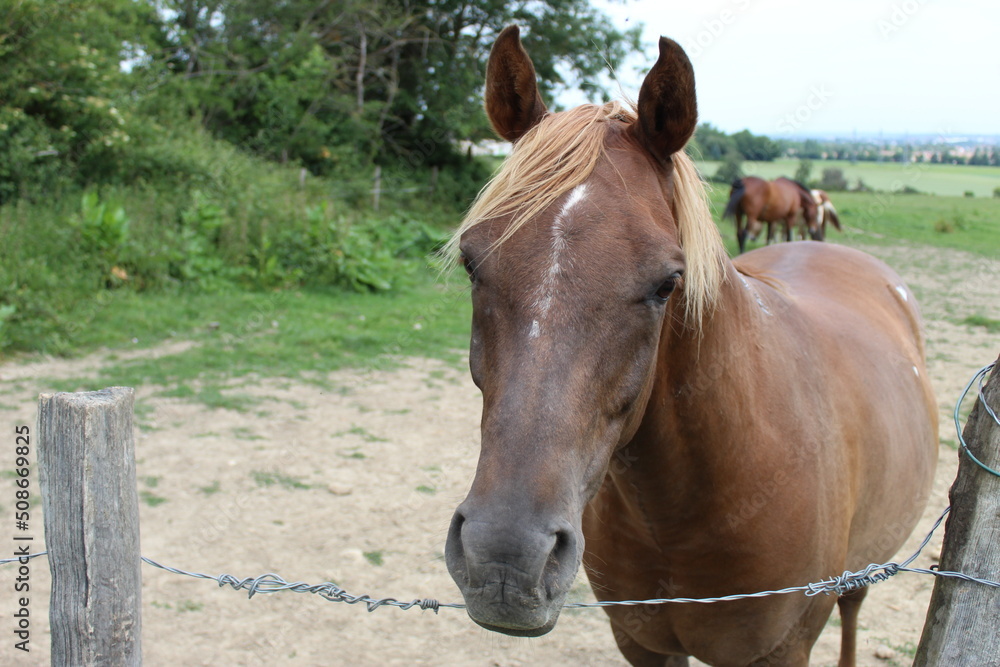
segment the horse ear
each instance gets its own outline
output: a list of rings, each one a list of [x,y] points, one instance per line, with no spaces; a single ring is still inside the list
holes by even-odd
[[[633,134],[645,148],[660,160],[668,160],[672,154],[682,149],[694,132],[697,122],[697,109],[693,66],[681,46],[671,39],[661,37],[659,43],[659,58],[646,77],[640,89],[638,105],[638,122],[632,126]]]
[[[540,121],[547,112],[537,87],[535,70],[531,60],[521,43],[518,26],[508,26],[501,32],[492,48],[487,67],[485,98],[485,107],[487,115],[497,133],[506,140],[514,142]]]

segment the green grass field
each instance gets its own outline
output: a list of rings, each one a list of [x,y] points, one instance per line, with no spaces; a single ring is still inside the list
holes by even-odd
[[[894,194],[889,192],[860,193],[842,192],[830,194],[845,230],[844,234],[828,230],[828,241],[853,245],[879,245],[913,243],[962,250],[993,259],[1000,259],[1000,198],[976,198]],[[713,212],[731,254],[736,250],[735,227],[733,220],[721,221],[721,214],[725,207],[729,193],[729,186],[713,184],[710,196]],[[749,248],[758,247],[752,243]]]
[[[296,288],[268,290],[230,289],[221,291],[169,290],[138,293],[130,290],[107,290],[100,299],[78,302],[62,315],[78,324],[61,352],[77,356],[101,348],[112,350],[95,379],[52,379],[49,389],[72,391],[112,385],[159,386],[165,395],[191,399],[210,406],[246,410],[254,409],[254,398],[240,391],[241,377],[290,377],[325,384],[328,372],[342,368],[369,369],[390,367],[404,356],[434,357],[457,362],[468,345],[471,308],[465,277],[456,270],[445,280],[427,265],[398,288],[383,294],[364,294],[342,290]],[[887,192],[858,193],[846,192],[832,195],[846,229],[842,234],[831,230],[828,241],[856,246],[912,244],[961,250],[1000,261],[1000,199],[895,194]],[[734,222],[720,219],[730,188],[716,185],[709,191],[713,212],[730,254],[735,252]],[[155,358],[125,353],[174,341],[190,341],[194,344]]]
[[[824,169],[833,168],[841,169],[851,188],[855,187],[859,178],[870,188],[883,191],[898,191],[908,186],[924,193],[945,196],[963,196],[966,191],[972,191],[976,197],[992,197],[994,189],[1000,186],[1000,167],[994,167],[917,163],[903,164],[891,162],[852,162],[837,160],[813,160],[812,179],[818,181]],[[800,162],[795,159],[780,159],[772,162],[745,162],[743,166],[745,174],[771,179],[781,176],[793,177]],[[702,173],[709,177],[715,174],[721,163],[712,161],[700,161],[698,166]]]

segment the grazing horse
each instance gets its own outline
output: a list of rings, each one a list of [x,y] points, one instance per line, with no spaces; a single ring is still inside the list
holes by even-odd
[[[827,222],[831,222],[838,231],[842,231],[842,229],[838,214],[831,201],[828,194],[824,191],[819,189],[812,189],[810,192],[814,201],[818,208],[818,218],[820,225],[820,240],[825,239]]]
[[[760,233],[762,221],[768,223],[767,244],[774,240],[774,224],[781,221],[785,226],[785,241],[792,241],[797,218],[802,214],[811,237],[815,240],[821,240],[817,205],[808,188],[796,181],[783,177],[770,181],[755,177],[745,177],[734,181],[723,217],[735,218],[740,253],[744,252],[747,238],[755,240]],[[745,228],[742,221],[745,214],[747,219]]]
[[[469,369],[483,396],[480,456],[469,494],[455,511],[447,536],[446,563],[476,624],[508,635],[537,636],[552,631],[582,561],[599,600],[725,596],[811,583],[894,556],[919,518],[932,484],[937,448],[936,405],[924,363],[919,315],[913,295],[890,268],[858,250],[818,243],[783,243],[728,260],[694,165],[682,151],[697,123],[693,68],[679,44],[661,37],[659,58],[643,83],[635,110],[614,102],[549,114],[538,92],[533,65],[512,25],[499,34],[488,63],[484,106],[497,133],[514,144],[512,153],[479,197],[448,246],[470,276],[473,308]],[[690,655],[714,665],[804,665],[836,602],[842,614],[841,666],[854,665],[856,618],[866,589],[839,596],[782,595],[709,604],[606,608],[615,640],[632,665],[686,665]]]

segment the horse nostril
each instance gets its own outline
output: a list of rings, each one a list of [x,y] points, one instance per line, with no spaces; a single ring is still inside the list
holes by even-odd
[[[456,511],[451,522],[446,542],[445,556],[448,567],[456,579],[460,577],[464,582],[468,583],[468,569],[465,558],[465,550],[462,538],[462,528],[465,522],[465,517],[460,511]]]
[[[556,529],[553,534],[555,542],[549,554],[543,575],[546,588],[551,592],[553,588],[563,588],[567,574],[574,577],[578,564],[578,540],[576,531],[568,523]]]

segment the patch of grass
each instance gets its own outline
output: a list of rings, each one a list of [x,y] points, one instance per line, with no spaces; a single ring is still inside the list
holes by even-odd
[[[416,487],[416,491],[422,493],[429,495],[434,495],[438,490],[434,487],[426,485],[421,485]]]
[[[384,557],[383,559],[384,552],[380,550],[364,552],[363,553],[364,558],[372,565],[375,566],[380,566],[384,564]]]
[[[219,481],[215,479],[211,484],[207,486],[201,487],[197,490],[206,495],[212,495],[219,492],[221,489],[221,485]]]
[[[167,501],[166,498],[155,495],[150,490],[143,490],[139,491],[139,500],[151,507],[155,507]]]
[[[990,333],[1000,333],[1000,320],[994,319],[979,315],[973,315],[965,318],[961,323],[966,325],[983,327]]]
[[[147,476],[142,479],[143,483],[150,488],[156,488],[158,485],[161,478],[160,476]]]
[[[202,610],[204,606],[203,603],[196,602],[189,600],[183,600],[177,603],[177,611],[181,613],[188,612],[198,611]]]
[[[265,437],[255,434],[250,427],[234,427],[232,430],[233,436],[238,439],[250,441],[259,440],[265,440]]]
[[[341,452],[337,452],[337,456],[343,459],[357,459],[360,461],[362,461],[369,457],[363,452],[357,451],[358,447],[353,447]]]
[[[240,291],[135,293],[127,291],[107,292],[98,317],[90,317],[71,342],[73,351],[83,353],[101,347],[121,349],[155,345],[172,336],[196,342],[191,349],[153,359],[140,357],[103,364],[96,378],[61,381],[53,390],[76,391],[115,385],[128,386],[161,385],[169,388],[159,395],[196,400],[207,405],[247,411],[262,400],[253,396],[223,393],[223,382],[245,376],[300,378],[323,387],[325,374],[345,367],[372,370],[394,368],[401,357],[416,356],[439,358],[457,364],[468,343],[471,309],[466,286],[458,280],[447,286],[429,269],[415,277],[412,285],[386,294],[363,294],[333,290]],[[412,328],[418,319],[424,323],[420,331]],[[281,322],[277,329],[270,325],[271,320]]]
[[[363,427],[357,426],[352,426],[350,429],[339,431],[332,434],[333,438],[341,437],[345,435],[356,435],[362,438],[366,442],[388,442],[388,439],[372,434]]]
[[[277,472],[252,471],[252,477],[258,486],[268,487],[276,484],[286,489],[301,489],[306,490],[311,488],[311,486],[302,482],[297,478]]]

